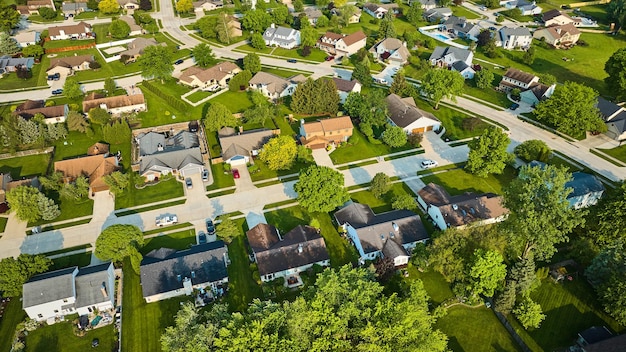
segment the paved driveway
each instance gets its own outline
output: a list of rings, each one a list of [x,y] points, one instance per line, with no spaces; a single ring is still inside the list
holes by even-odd
[[[236,193],[239,193],[255,189],[257,188],[253,185],[249,171],[245,164],[234,168],[239,171],[240,177],[239,179],[235,179]]]
[[[96,192],[93,198],[94,200],[93,213],[91,222],[96,222],[105,221],[108,217],[113,215],[113,211],[115,210],[115,201],[113,196],[108,192],[102,191],[104,192]]]
[[[334,164],[329,156],[328,150],[327,152],[326,149],[322,148],[323,149],[316,149],[312,151],[312,155],[317,165],[321,166],[325,166],[329,167],[334,168]]]
[[[188,189],[186,185],[184,185],[185,188],[185,194],[187,198],[186,203],[195,204],[201,204],[205,202],[207,198],[206,195],[206,189],[204,184],[201,178],[201,174],[199,173],[188,176],[192,181],[192,188]],[[182,183],[184,184],[184,179]]]

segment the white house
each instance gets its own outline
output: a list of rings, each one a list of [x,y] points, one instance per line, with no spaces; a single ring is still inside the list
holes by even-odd
[[[76,56],[59,57],[55,57],[50,59],[50,65],[46,71],[47,75],[53,75],[57,73],[63,76],[73,75],[75,72],[89,70],[91,63],[95,61],[93,55],[74,55]]]
[[[301,35],[300,31],[290,28],[279,26],[278,27],[271,23],[271,26],[263,33],[263,37],[266,45],[271,46],[276,46],[287,49],[292,49],[300,45],[301,41]]]
[[[73,25],[61,26],[53,26],[48,29],[48,35],[50,40],[82,39],[91,39],[95,37],[92,31],[92,25],[82,21],[77,24]]]
[[[597,204],[604,192],[605,188],[601,181],[594,175],[578,171],[572,173],[572,180],[568,181],[565,185],[566,188],[572,188],[573,191],[566,197],[572,208],[577,209],[585,208]]]
[[[218,85],[221,87],[226,87],[230,79],[242,70],[238,66],[231,62],[225,61],[209,68],[203,68],[196,66],[191,67],[182,72],[179,78],[179,81],[184,84],[193,87],[205,88],[214,85]]]
[[[406,42],[403,42],[398,39],[394,38],[386,38],[376,44],[370,48],[370,52],[374,54],[375,59],[382,61],[387,61],[391,65],[404,65],[408,60],[410,53],[406,46]]]
[[[366,3],[363,7],[363,11],[364,11],[370,15],[375,18],[382,19],[384,16],[388,11],[387,9],[377,4],[371,3]]]
[[[360,83],[356,80],[346,80],[339,78],[332,78],[337,88],[337,91],[340,97],[340,101],[343,105],[349,93],[354,92],[359,93],[362,87]]]
[[[524,27],[510,28],[505,26],[501,28],[498,32],[496,39],[496,46],[503,47],[501,48],[509,50],[516,49],[527,49],[530,47],[533,37],[528,28]]]
[[[436,8],[430,9],[428,10],[423,13],[423,17],[429,22],[435,22],[446,21],[449,17],[453,15],[452,10],[444,7],[445,8]]]
[[[537,6],[535,1],[530,2],[526,0],[502,0],[498,3],[508,9],[513,9],[517,8],[520,9],[522,15],[526,16],[530,16],[539,14],[543,11],[541,7]]]
[[[414,1],[418,1],[420,4],[422,9],[426,11],[431,10],[437,8],[438,4],[437,5],[437,0],[409,0],[409,7]]]
[[[552,9],[542,14],[542,20],[545,27],[549,27],[555,25],[560,25],[571,24],[575,26],[580,26],[581,24],[580,18],[572,18],[567,14],[556,9]]]
[[[326,32],[318,41],[316,46],[332,55],[346,56],[350,56],[357,52],[360,49],[366,46],[367,37],[363,31],[358,31],[348,35],[343,35],[330,32]]]
[[[140,268],[141,285],[143,296],[147,303],[154,302],[182,295],[191,295],[194,289],[204,289],[217,290],[224,284],[228,282],[227,266],[229,263],[227,246],[221,241],[215,241],[206,244],[194,245],[189,249],[178,251],[168,248],[155,249],[144,256]]]
[[[15,35],[14,38],[20,46],[21,47],[23,48],[30,45],[34,45],[39,44],[40,40],[40,32],[34,31],[29,31],[27,32],[21,32]]]
[[[453,15],[447,18],[443,24],[441,24],[440,29],[441,30],[449,32],[461,38],[470,39],[468,40],[477,41],[477,37],[481,30],[480,26],[473,24],[467,21],[466,17],[458,17]]]
[[[494,194],[488,193],[480,195],[473,193],[467,193],[460,195],[452,196],[442,187],[431,182],[419,191],[417,199],[419,205],[441,231],[451,227],[462,228],[472,225],[485,225],[505,220],[508,210],[502,206],[502,197]]]
[[[379,214],[375,214],[367,204],[352,203],[334,213],[337,222],[347,233],[359,253],[359,261],[362,265],[367,260],[373,260],[381,256],[393,259],[395,266],[407,265],[412,250],[418,242],[425,242],[430,238],[418,215],[410,211],[404,210],[397,210]]]
[[[265,96],[273,100],[293,94],[298,84],[302,82],[306,81],[306,77],[301,74],[296,75],[286,79],[276,75],[260,71],[255,74],[249,82],[249,88],[253,90],[258,90]]]
[[[391,124],[402,128],[408,134],[423,133],[432,130],[438,130],[442,123],[432,114],[418,108],[413,98],[412,97],[402,98],[395,94],[391,94],[385,98],[388,110],[388,120]]]
[[[621,142],[626,140],[626,109],[599,96],[597,107],[600,112],[600,115],[605,122],[607,129],[606,135],[615,140]]]
[[[223,8],[224,4],[223,1],[216,0],[212,1],[208,0],[203,0],[201,1],[195,1],[193,2],[194,10],[196,14],[196,16],[200,17],[204,16],[204,11],[212,11],[218,9]]]
[[[517,88],[523,90],[529,89],[530,87],[539,82],[539,77],[522,71],[514,68],[509,68],[503,76],[498,88],[503,91],[509,91],[512,89]]]
[[[85,315],[94,312],[94,310],[103,311],[114,309],[115,287],[115,277],[114,268],[112,262],[98,265],[80,268],[76,267],[67,268],[34,276],[23,285],[23,295],[22,304],[24,309],[29,317],[38,321],[47,321],[51,323],[55,320],[69,314]]]
[[[473,79],[475,72],[473,68],[472,68],[473,52],[469,50],[450,46],[448,47],[443,47],[437,46],[429,58],[431,65],[443,68],[451,69],[458,72],[466,79]]]
[[[85,99],[82,104],[83,108],[83,112],[88,113],[93,108],[99,107],[104,109],[113,116],[119,116],[124,113],[135,113],[143,111],[146,111],[146,103],[143,94],[135,94],[131,95],[124,95],[100,98],[89,100]]]
[[[330,266],[330,260],[324,239],[320,234],[319,229],[310,226],[300,225],[281,236],[276,228],[271,225],[260,223],[248,231],[246,235],[254,256],[262,282],[268,282],[281,277],[285,277],[287,286],[293,287],[302,283],[298,274],[315,265]]]
[[[204,163],[197,133],[182,130],[172,136],[167,136],[162,133],[155,132],[141,133],[136,136],[134,143],[138,150],[139,156],[139,163],[137,171],[149,181],[151,181],[163,175],[172,174],[179,174],[183,177],[201,173],[204,169]]]

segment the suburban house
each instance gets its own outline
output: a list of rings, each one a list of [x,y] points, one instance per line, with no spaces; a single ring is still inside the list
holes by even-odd
[[[266,45],[271,46],[276,46],[287,49],[292,49],[300,45],[301,41],[301,36],[300,31],[290,28],[272,25],[264,31],[263,36]]]
[[[317,20],[324,15],[321,10],[318,9],[313,7],[310,7],[303,10],[305,11],[302,12],[296,12],[292,13],[294,20],[299,18],[301,16],[306,16],[309,22],[313,27],[317,24]]]
[[[92,39],[96,36],[92,31],[92,25],[82,21],[77,24],[73,25],[61,26],[54,26],[49,28],[48,31],[49,39],[52,40],[80,39]]]
[[[496,39],[496,46],[502,47],[504,49],[510,50],[517,49],[521,49],[525,50],[529,48],[532,42],[533,37],[528,28],[524,27],[510,28],[505,26],[501,28],[498,32]]]
[[[388,11],[387,9],[378,4],[370,3],[366,3],[363,7],[363,11],[364,11],[370,15],[375,18],[382,19],[384,16]]]
[[[219,140],[222,152],[222,158],[224,162],[233,166],[238,165],[245,165],[250,162],[251,162],[253,157],[257,156],[259,152],[267,141],[274,136],[274,132],[270,130],[256,130],[235,134],[233,129],[224,128],[218,132]]]
[[[17,34],[13,37],[19,45],[23,48],[30,45],[35,45],[39,44],[41,40],[40,36],[40,32],[34,31],[29,31],[27,32],[21,32]]]
[[[448,20],[452,15],[453,14],[451,10],[452,9],[446,8],[448,7],[444,7],[442,8],[436,8],[430,9],[428,10],[423,13],[423,17],[429,22],[434,22],[439,23],[439,22]]]
[[[40,187],[39,179],[36,177],[28,178],[24,178],[17,180],[13,180],[10,173],[0,173],[0,212],[6,212],[8,209],[6,205],[6,193],[12,189],[21,186],[30,186],[39,189]]]
[[[23,284],[23,292],[22,305],[29,318],[39,321],[48,321],[48,323],[54,323],[56,319],[60,319],[66,315],[74,314],[83,315],[110,310],[114,309],[115,299],[115,274],[112,262],[97,265],[80,268],[76,266],[36,275]]]
[[[412,250],[418,242],[424,243],[430,238],[419,216],[413,212],[406,210],[396,210],[379,214],[375,214],[367,204],[352,203],[337,211],[334,216],[337,222],[346,232],[359,253],[359,263],[364,264],[366,260],[373,260],[379,257],[392,258],[396,267],[407,264]]]
[[[213,1],[207,0],[204,0],[200,1],[194,1],[193,3],[194,11],[196,12],[196,16],[204,16],[204,11],[212,11],[218,9],[223,8],[224,4],[223,1],[217,0]]]
[[[32,57],[22,58],[13,58],[7,55],[3,56],[0,56],[0,75],[11,72],[15,72],[18,70],[29,70],[33,67],[34,63],[34,59]]]
[[[530,2],[526,0],[500,0],[499,4],[509,10],[512,9],[518,8],[523,16],[527,16],[538,15],[543,11],[541,7],[537,6],[535,1]]]
[[[179,174],[183,177],[201,173],[204,168],[204,164],[197,133],[184,130],[163,133],[152,131],[146,133],[141,131],[133,140],[134,148],[138,153],[138,169],[136,164],[133,171],[138,171],[140,175],[149,181],[153,181],[164,175],[173,174]]]
[[[126,63],[135,62],[143,53],[146,47],[154,45],[167,46],[167,43],[161,43],[157,42],[154,38],[137,38],[127,44],[127,50],[120,52],[119,55],[126,58]]]
[[[118,156],[112,156],[107,153],[100,154],[69,159],[54,162],[54,171],[63,173],[65,182],[70,183],[80,176],[84,176],[88,178],[91,192],[109,191],[109,187],[103,180],[104,176],[108,175],[120,169],[119,160]]]
[[[184,84],[193,87],[207,88],[214,85],[218,85],[221,87],[226,87],[230,79],[242,70],[238,66],[231,62],[222,62],[210,68],[202,68],[197,66],[193,66],[182,72],[181,76],[179,77],[179,81]]]
[[[265,96],[273,100],[293,94],[298,84],[302,82],[306,81],[306,77],[301,74],[296,75],[289,78],[285,78],[272,74],[260,71],[255,74],[249,82],[250,89],[260,91]]]
[[[605,188],[601,181],[596,176],[586,173],[577,171],[572,173],[572,179],[565,184],[565,188],[572,188],[573,190],[567,197],[571,208],[578,209],[585,208],[596,204],[602,196]]]
[[[578,26],[581,24],[579,19],[575,19],[571,17],[567,14],[558,10],[554,9],[546,12],[542,14],[542,21],[545,27],[549,27],[554,25],[558,25],[573,24],[574,26]]]
[[[491,193],[488,193],[480,195],[475,193],[466,193],[452,197],[443,187],[433,183],[430,183],[423,188],[418,193],[417,199],[420,206],[434,222],[441,231],[451,227],[463,228],[472,225],[484,225],[499,222],[505,219],[508,211],[502,204],[502,197]]]
[[[253,253],[254,259],[257,264],[261,280],[267,282],[283,277],[288,287],[294,287],[303,284],[298,274],[308,269],[314,265],[329,266],[330,260],[324,239],[320,234],[319,229],[305,225],[299,225],[290,231],[281,236],[275,226],[260,223],[245,233]]]
[[[84,113],[88,113],[91,109],[99,107],[106,110],[108,112],[113,116],[119,116],[124,113],[134,113],[144,111],[146,111],[146,102],[143,94],[134,94],[132,95],[126,95],[107,97],[93,99],[89,100],[84,98],[82,105]]]
[[[437,0],[409,0],[409,7],[414,1],[418,1],[420,4],[422,9],[426,11],[431,10],[437,8],[438,4],[437,5]]]
[[[478,35],[481,31],[481,27],[468,22],[465,17],[459,17],[452,15],[440,25],[440,30],[446,31],[453,34],[458,37],[474,41],[478,41]]]
[[[182,295],[191,295],[194,289],[217,289],[223,284],[228,282],[227,266],[229,263],[227,246],[221,241],[215,241],[206,244],[194,245],[189,249],[177,251],[169,248],[161,248],[153,250],[144,256],[140,266],[140,277],[143,296],[147,303],[158,301]]]
[[[144,34],[142,27],[136,23],[134,18],[130,16],[122,16],[118,19],[127,23],[128,24],[130,29],[129,36],[136,36]]]
[[[350,17],[348,20],[348,24],[359,23],[362,13],[361,9],[356,8],[355,12]],[[335,15],[341,17],[341,10],[337,8],[334,8],[330,10],[331,15]]]
[[[547,99],[553,94],[557,84],[553,84],[550,86],[545,85],[541,83],[533,83],[530,88],[520,93],[520,100],[525,103],[531,105],[529,106],[534,106],[538,103]]]
[[[49,8],[55,11],[57,10],[53,0],[28,0],[25,5],[19,5],[15,8],[22,14],[29,15],[37,15],[40,8]]]
[[[524,72],[520,70],[513,68],[509,68],[504,75],[503,75],[498,88],[499,90],[507,92],[515,88],[522,90],[528,89],[539,81],[539,77],[529,73]]]
[[[117,1],[121,8],[125,10],[128,14],[132,14],[133,13],[135,9],[139,9],[139,1],[137,0],[117,0]]]
[[[241,27],[241,23],[239,19],[231,15],[228,15],[227,17],[226,28],[227,26],[229,32],[228,34],[230,38],[239,37],[243,35],[242,29]],[[204,16],[204,12],[200,15],[196,11],[196,15],[200,17]],[[216,2],[211,2],[214,3],[218,3]],[[198,11],[198,9],[195,10]]]
[[[43,100],[29,100],[17,106],[13,114],[15,116],[19,116],[27,120],[29,120],[38,114],[43,115],[45,124],[61,123],[65,121],[68,113],[69,113],[69,108],[67,104],[51,106],[46,107]]]
[[[615,336],[611,336],[603,335],[605,336],[594,335],[592,336],[600,338],[592,338],[587,334],[583,334],[586,332],[581,332],[577,341],[578,345],[581,346],[581,352],[620,352],[626,344],[626,334],[619,335]]]
[[[66,17],[73,17],[83,12],[89,11],[93,11],[87,7],[87,2],[80,2],[64,1],[62,4],[62,12],[65,18]]]
[[[613,333],[609,329],[604,326],[593,326],[579,333],[576,341],[577,345],[583,348],[582,351],[585,352],[587,351],[585,347],[613,338]],[[611,351],[609,350],[602,350],[605,351]]]
[[[606,135],[620,142],[626,140],[626,109],[601,97],[598,97],[598,102],[597,107],[603,120],[604,120],[607,127]]]
[[[401,40],[394,38],[387,38],[375,44],[370,48],[370,52],[374,54],[374,59],[382,61],[387,61],[391,65],[404,65],[408,60],[410,53],[406,46],[406,42],[402,42]]]
[[[333,80],[337,88],[337,91],[340,97],[340,101],[343,105],[349,93],[354,92],[360,92],[362,87],[360,83],[356,80],[346,80],[339,78],[334,77]]]
[[[566,48],[570,47],[576,44],[580,37],[581,32],[574,25],[570,23],[571,24],[560,25],[539,29],[534,32],[533,37],[538,40],[545,40],[545,42],[557,48],[565,47]]]
[[[317,47],[327,52],[332,55],[345,56],[349,57],[354,54],[360,49],[366,46],[367,37],[363,31],[358,31],[348,35],[342,35],[331,32],[327,32],[317,41]]]
[[[411,97],[402,98],[395,94],[391,94],[385,98],[388,111],[388,120],[390,124],[400,127],[408,134],[422,133],[433,130],[438,130],[442,123],[432,114],[418,108],[413,98]]]
[[[53,75],[58,73],[62,76],[69,76],[74,74],[75,72],[80,71],[89,70],[91,63],[95,61],[93,55],[81,55],[79,56],[55,57],[50,59],[50,66],[46,71],[47,75]]]
[[[320,149],[332,145],[347,141],[353,132],[353,125],[349,116],[341,116],[343,117],[328,118],[306,123],[302,119],[299,132],[302,145],[312,149]]]
[[[431,65],[442,68],[446,68],[458,72],[466,79],[473,79],[475,72],[472,67],[473,52],[469,50],[450,46],[444,47],[437,46],[429,58]]]

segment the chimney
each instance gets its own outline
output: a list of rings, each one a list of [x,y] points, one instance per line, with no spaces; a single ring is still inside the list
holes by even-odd
[[[392,226],[395,232],[399,232],[399,226],[394,222],[392,222]]]
[[[297,249],[299,254],[301,254],[303,252],[303,248],[302,244],[300,244],[298,245],[298,249]]]
[[[109,297],[108,296],[106,288],[105,282],[102,282],[101,288],[100,289],[102,294],[105,299]]]
[[[272,28],[276,28],[274,23],[271,23],[270,27]]]

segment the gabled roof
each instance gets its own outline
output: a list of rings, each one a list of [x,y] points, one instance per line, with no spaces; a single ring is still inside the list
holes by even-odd
[[[44,100],[26,100],[21,104],[16,107],[15,112],[19,112],[21,111],[34,109],[46,107],[45,106]]]
[[[73,25],[61,26],[57,26],[49,27],[48,31],[50,36],[59,36],[61,31],[64,31],[65,35],[82,34],[87,32],[91,32],[91,25],[82,21],[77,24]]]
[[[360,30],[358,31],[353,33],[345,36],[342,38],[344,42],[347,46],[349,46],[357,42],[367,38],[366,34],[362,31]]]
[[[446,56],[450,56],[452,62],[459,61],[467,61],[472,53],[468,50],[455,47],[448,46],[448,47],[437,46],[429,58],[429,60],[440,60],[446,57]]]
[[[585,340],[586,344],[591,344],[599,342],[607,339],[613,336],[613,335],[606,327],[602,326],[594,326],[581,332],[578,335]]]
[[[618,112],[624,109],[620,106],[616,104],[601,97],[598,97],[598,102],[596,106],[600,112],[604,120],[606,121]]]
[[[37,275],[28,280],[23,286],[23,297],[22,302],[23,308],[26,308],[71,297],[74,297],[74,276],[78,268],[75,266],[69,268],[58,270]]]
[[[142,156],[140,162],[140,173],[142,174],[154,167],[167,168],[177,170],[179,170],[191,164],[198,165],[203,165],[202,157],[200,148],[196,147],[191,148],[179,148],[167,149],[164,151]]]
[[[563,13],[556,9],[552,9],[542,14],[542,21],[545,22],[550,20],[559,16],[563,16],[567,18],[571,19],[571,17],[565,13]]]
[[[54,106],[44,107],[25,110],[17,111],[17,110],[12,114],[19,116],[27,120],[31,119],[37,114],[42,114],[46,118],[54,118],[61,117],[65,116],[67,105],[58,105]]]
[[[344,116],[340,117],[322,119],[317,121],[305,123],[303,126],[306,133],[322,132],[341,131],[347,129],[352,129],[353,125],[351,120],[349,116]]]
[[[549,90],[550,88],[551,87],[540,83],[534,83],[529,89],[535,96],[537,99],[541,101]]]
[[[567,199],[571,198],[586,195],[591,193],[600,192],[605,190],[604,186],[596,176],[587,173],[581,172],[572,172],[572,180],[568,181],[565,185],[566,188],[571,188],[574,190],[568,195]]]
[[[424,17],[429,18],[433,17],[436,18],[443,18],[447,16],[451,16],[452,14],[452,10],[446,7],[442,7],[444,8],[436,8],[430,9],[424,12]]]
[[[522,71],[514,68],[509,68],[503,76],[526,84],[530,84],[531,82],[537,78],[535,75],[528,73]]]
[[[363,7],[363,9],[366,9],[372,12],[376,12],[377,10],[381,9],[386,11],[387,10],[383,8],[377,4],[371,3],[366,3]]]
[[[268,92],[273,94],[277,93],[279,94],[283,92],[290,84],[296,84],[305,81],[306,77],[301,74],[296,75],[286,79],[282,77],[272,74],[260,71],[255,74],[249,82],[249,84],[255,85],[259,84],[268,86],[266,88]]]
[[[165,134],[151,131],[147,133],[140,133],[136,138],[139,147],[140,155],[143,156],[157,153],[161,153],[173,150],[188,149],[200,146],[197,134],[185,130],[181,130],[173,136],[166,138]]]
[[[452,15],[444,22],[444,26],[449,29],[452,29],[458,32],[464,33],[468,33],[477,27],[473,24],[466,21],[468,20],[464,17],[459,17]]]
[[[542,32],[546,32],[554,39],[559,39],[566,35],[576,35],[581,33],[579,29],[577,29],[572,23],[566,23],[568,24],[552,26],[545,28],[536,30],[536,34],[538,31],[540,35]]]
[[[81,268],[75,278],[76,296],[75,307],[84,307],[93,305],[99,303],[110,301],[110,296],[113,292],[114,288],[109,286],[110,276],[108,271],[113,265],[111,262],[98,265],[90,266]]]
[[[109,109],[132,106],[136,105],[145,104],[144,94],[134,94],[132,95],[125,95],[102,98],[90,100],[84,100],[82,104],[84,112],[88,112],[92,109],[100,106],[104,104]]]
[[[250,230],[246,232],[247,239],[252,250],[256,253],[269,249],[273,246],[280,241],[278,230],[273,225],[269,225],[264,223],[259,223]]]
[[[606,339],[599,342],[594,343],[584,347],[584,352],[623,352],[624,348],[626,345],[626,334],[622,334],[617,336]]]
[[[532,37],[532,35],[527,27],[519,27],[511,28],[504,26],[506,27],[502,27],[499,31],[501,39],[504,40],[509,37],[513,36],[520,37]]]
[[[334,77],[332,78],[336,86],[338,91],[347,92],[352,92],[352,91],[357,84],[359,84],[360,83],[356,80],[345,80],[340,78],[336,78]]]
[[[236,135],[224,137],[220,137],[220,145],[222,149],[222,156],[225,161],[236,155],[249,155],[252,150],[260,149],[274,134],[271,130],[255,130]]]
[[[52,58],[50,61],[50,65],[48,69],[49,70],[55,67],[63,67],[70,68],[81,65],[85,62],[91,62],[95,61],[93,55],[81,55],[79,56],[72,56],[57,58]]]
[[[15,35],[14,38],[18,43],[33,42],[38,43],[40,40],[40,32],[34,31],[31,31],[27,32],[21,32]]]
[[[391,119],[395,125],[403,128],[408,126],[419,119],[427,118],[437,122],[439,121],[435,116],[430,113],[420,109],[417,107],[412,97],[402,99],[397,94],[391,94],[385,98],[389,115],[389,119]]]
[[[202,68],[197,66],[193,66],[183,72],[179,78],[182,81],[189,83],[193,81],[194,77],[200,81],[204,83],[209,82],[213,80],[218,81],[222,80],[222,79],[235,71],[239,71],[239,67],[231,62],[221,62],[214,66],[209,68]]]
[[[89,179],[89,183],[92,188],[108,187],[104,182],[102,178],[106,175],[108,175],[119,169],[117,158],[116,156],[106,157],[102,154],[96,155],[58,161],[54,163],[54,170],[57,171],[62,172],[66,178],[74,179],[82,175]]]
[[[341,39],[344,36],[341,34],[336,33],[328,31],[322,36],[322,38],[326,38],[331,40],[334,41]]]

